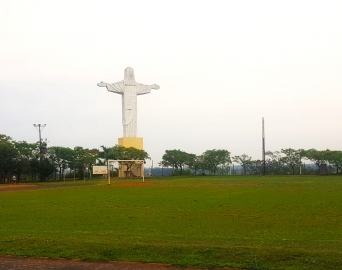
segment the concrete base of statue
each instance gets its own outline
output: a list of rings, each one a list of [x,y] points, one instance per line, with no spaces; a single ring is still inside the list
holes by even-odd
[[[118,138],[118,145],[126,147],[133,147],[138,149],[143,150],[143,138],[139,137],[124,137],[122,138]]]
[[[140,162],[135,162],[130,169],[131,170],[127,170],[127,165],[123,164],[123,162],[119,162],[119,169],[118,176],[122,178],[133,177],[143,177],[144,175],[144,163]],[[138,149],[143,150],[143,138],[137,137],[124,137],[122,138],[118,138],[118,145],[126,147],[133,147]]]

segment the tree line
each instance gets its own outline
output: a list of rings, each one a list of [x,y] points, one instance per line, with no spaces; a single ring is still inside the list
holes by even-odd
[[[232,157],[229,151],[222,149],[217,150],[215,149],[205,151],[202,155],[197,155],[185,152],[181,150],[166,150],[159,165],[163,167],[172,167],[175,174],[207,174],[211,175],[224,174],[240,174],[250,175],[271,174],[275,175],[294,174],[312,174],[319,173],[322,165],[326,165],[327,171],[331,174],[340,174],[342,166],[342,151],[330,150],[325,150],[307,149],[309,150],[288,148],[272,152],[268,150],[265,154],[265,161],[261,160],[254,160],[249,155],[244,154]],[[234,169],[234,164],[238,164],[242,170]],[[314,164],[316,168],[313,168],[308,164]],[[265,167],[265,173],[263,170]]]
[[[117,145],[112,147],[101,146],[101,151],[97,149],[90,149],[77,146],[73,148],[57,146],[50,147],[44,142],[29,143],[25,141],[16,141],[7,135],[0,134],[0,183],[10,183],[15,175],[17,182],[28,181],[46,181],[47,179],[62,180],[66,175],[66,171],[70,172],[68,176],[74,178],[83,179],[92,177],[92,165],[105,165],[108,160],[145,160],[149,158],[147,151],[137,149],[132,147],[127,148],[122,146]],[[132,163],[127,161],[125,164],[129,169]]]
[[[14,175],[18,181],[44,181],[48,179],[61,180],[66,176],[66,171],[70,172],[68,177],[83,179],[92,177],[92,165],[106,165],[108,160],[145,160],[150,158],[146,151],[137,149],[132,147],[128,148],[118,145],[111,147],[101,146],[101,150],[84,148],[79,145],[73,148],[57,146],[50,147],[44,142],[29,143],[25,141],[16,141],[7,135],[0,134],[0,183],[9,182]],[[264,173],[262,168],[266,168],[265,174],[299,174],[318,173],[321,166],[326,164],[330,173],[340,174],[342,166],[342,151],[308,149],[310,150],[288,148],[273,152],[267,151],[265,160],[254,160],[247,154],[232,156],[228,150],[222,149],[207,150],[202,155],[197,155],[180,150],[166,150],[159,165],[163,168],[173,168],[173,174],[183,175],[188,174],[207,174],[211,175],[246,174],[256,175]],[[128,171],[133,162],[124,162]],[[316,168],[305,166],[305,162],[314,164]],[[238,163],[240,170],[236,168]]]

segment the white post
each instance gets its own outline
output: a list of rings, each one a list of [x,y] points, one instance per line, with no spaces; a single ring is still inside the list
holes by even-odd
[[[144,181],[144,168],[143,164],[145,163],[141,162],[141,167],[140,167],[143,183]]]
[[[109,160],[107,162],[107,171],[108,181],[108,185],[112,184],[111,183],[110,180],[110,173]]]

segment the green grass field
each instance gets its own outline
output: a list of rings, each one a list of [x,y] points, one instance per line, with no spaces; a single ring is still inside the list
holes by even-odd
[[[342,177],[296,176],[256,177],[230,176],[228,177],[196,177],[147,179],[145,183],[135,180],[114,180],[110,186],[105,181],[75,182],[59,183],[43,183],[41,189],[4,192],[0,192],[0,254],[8,254],[22,256],[41,256],[55,258],[80,258],[86,260],[113,260],[168,263],[183,266],[220,267],[238,267],[250,269],[342,269]]]

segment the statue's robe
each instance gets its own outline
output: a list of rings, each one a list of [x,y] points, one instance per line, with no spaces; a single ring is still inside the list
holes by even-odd
[[[107,85],[107,90],[118,94],[122,95],[122,122],[124,133],[124,137],[137,137],[137,95],[147,94],[151,92],[151,86],[138,83],[133,80],[123,80],[116,83],[111,84]]]

